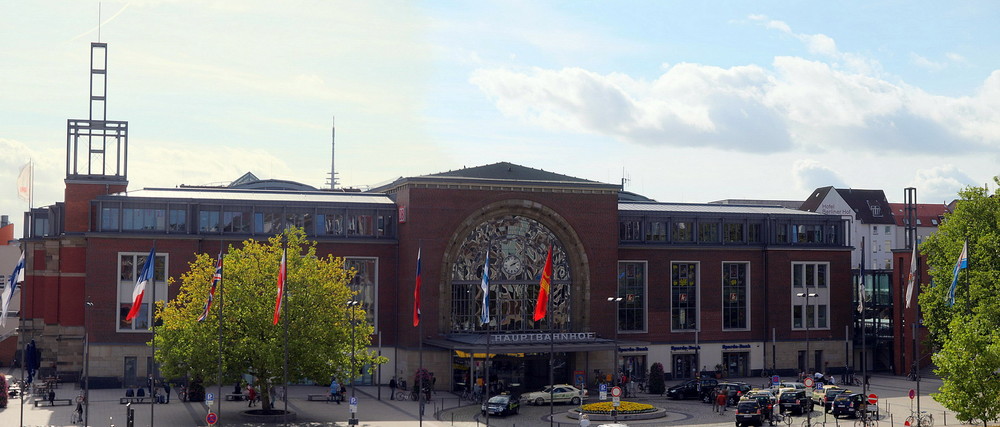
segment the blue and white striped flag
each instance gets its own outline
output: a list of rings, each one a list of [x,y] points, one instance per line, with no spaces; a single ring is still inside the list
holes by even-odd
[[[963,247],[953,271],[953,281],[949,290],[948,297],[948,302],[949,306],[953,306],[955,299],[955,293],[958,282],[960,270],[968,268],[968,245],[967,241],[963,245]]]
[[[6,321],[9,304],[13,297],[17,289],[18,282],[22,282],[24,279],[24,275],[23,271],[25,264],[24,252],[22,252],[21,256],[8,279],[7,286],[2,295],[2,313],[0,313],[0,326],[4,326]]]
[[[481,314],[481,323],[486,324],[490,323],[489,296],[489,255],[487,251],[486,259],[483,271],[481,286],[483,293],[482,301],[483,311]]]

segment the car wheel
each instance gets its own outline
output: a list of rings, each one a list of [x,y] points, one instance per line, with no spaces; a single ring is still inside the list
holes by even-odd
[[[711,396],[705,395],[701,397],[701,401],[704,403],[709,403],[711,402],[710,397]]]
[[[862,418],[861,417],[861,411],[860,409],[856,409],[854,413],[854,417],[858,419]]]
[[[534,404],[538,406],[540,406],[544,404],[544,399],[540,397],[534,400]]]
[[[736,403],[736,399],[731,397],[730,399],[729,397],[728,404],[730,406],[735,406],[737,402]]]
[[[574,405],[578,405],[581,403],[581,399],[578,397],[573,397],[571,400],[571,404]]]

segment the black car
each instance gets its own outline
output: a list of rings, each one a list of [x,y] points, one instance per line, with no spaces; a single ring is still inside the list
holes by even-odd
[[[682,399],[703,398],[706,393],[714,388],[719,382],[715,379],[706,379],[697,380],[689,380],[671,387],[665,391],[666,396],[673,399]]]
[[[831,411],[834,418],[838,418],[841,414],[852,417],[859,418],[863,415],[867,408],[867,397],[860,393],[846,392],[838,395],[834,401],[833,406]]]
[[[743,399],[738,402],[737,406],[735,423],[737,427],[748,426],[762,426],[764,418],[764,410],[760,405],[758,401],[754,399]]]
[[[504,394],[491,397],[488,402],[482,404],[481,410],[483,414],[497,415],[518,414],[520,405],[519,398],[516,396]]]
[[[740,399],[753,388],[749,385],[741,382],[734,382],[732,383],[718,383],[715,388],[719,389],[723,393],[727,394],[727,405],[731,406],[735,406]],[[709,396],[711,393],[711,389],[707,390],[703,389]],[[702,400],[706,402],[711,402],[704,397]]]
[[[796,390],[794,391],[786,391],[781,393],[778,400],[779,408],[779,412],[784,414],[785,410],[798,415],[813,411],[813,402],[806,394],[805,390]]]

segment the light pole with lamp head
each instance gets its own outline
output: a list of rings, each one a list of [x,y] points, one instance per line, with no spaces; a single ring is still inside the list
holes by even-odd
[[[804,293],[797,293],[796,296],[805,298],[805,306],[803,312],[803,318],[806,334],[806,351],[804,359],[805,368],[807,375],[809,372],[810,344],[809,325],[812,320],[812,316],[809,313],[809,298],[813,297],[814,299],[819,294],[806,292]],[[811,427],[811,415],[812,411],[810,411],[807,416],[807,426]]]
[[[84,392],[83,403],[84,407],[83,420],[83,425],[88,427],[89,415],[89,355],[90,351],[89,346],[89,327],[90,309],[95,305],[88,298],[85,304],[85,324],[84,355],[85,359],[84,374]]]
[[[618,307],[622,297],[614,296],[616,297],[608,297],[606,301],[614,303],[615,309],[613,326],[614,330],[614,349],[613,364],[614,368],[613,371],[612,384],[617,383],[620,377],[618,374],[618,344],[617,340],[618,334],[618,311]],[[613,422],[617,423],[617,406],[612,407]]]

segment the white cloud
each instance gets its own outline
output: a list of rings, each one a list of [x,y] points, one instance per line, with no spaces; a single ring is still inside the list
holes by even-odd
[[[1000,70],[992,74],[977,94],[968,98],[930,95],[918,87],[881,77],[877,61],[838,51],[835,41],[824,35],[798,35],[781,21],[768,21],[766,25],[797,37],[822,60],[778,55],[768,69],[754,64],[727,68],[688,63],[668,65],[660,76],[651,81],[619,73],[601,74],[580,68],[544,69],[480,68],[472,73],[470,81],[488,95],[502,113],[548,129],[609,136],[637,144],[676,146],[703,146],[747,152],[818,151],[850,149],[862,152],[913,152],[954,154],[1000,150]]]
[[[837,188],[844,188],[848,187],[836,172],[828,168],[818,161],[810,159],[802,159],[797,161],[793,164],[792,171],[793,179],[797,189],[807,193],[821,187],[830,186]]]
[[[958,198],[958,191],[970,185],[976,185],[970,177],[953,165],[947,164],[917,171],[909,185],[917,189],[918,200],[922,203],[935,203],[939,202],[946,203]]]
[[[912,63],[918,67],[926,69],[930,71],[940,71],[947,67],[947,64],[942,62],[936,62],[912,52],[910,55]]]

